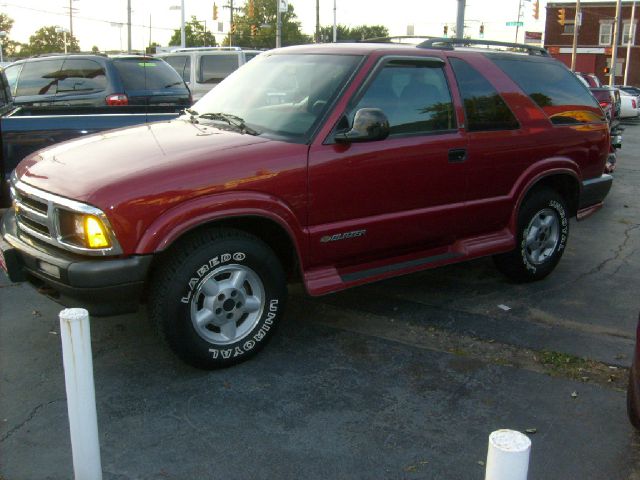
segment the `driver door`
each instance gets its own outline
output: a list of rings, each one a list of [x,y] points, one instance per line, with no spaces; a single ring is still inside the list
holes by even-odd
[[[332,135],[322,143],[311,145],[309,156],[309,213],[310,253],[314,264],[344,266],[446,246],[454,242],[464,215],[466,140],[463,132],[458,129],[444,62],[436,58],[389,58],[381,61],[352,100],[338,128],[348,129],[352,125],[355,112],[362,108],[379,108],[389,118],[390,134],[385,140],[353,143],[336,143]]]

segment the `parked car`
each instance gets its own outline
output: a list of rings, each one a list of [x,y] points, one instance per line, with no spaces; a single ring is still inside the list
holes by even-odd
[[[9,207],[9,179],[16,165],[26,156],[41,148],[73,138],[110,129],[176,118],[184,107],[177,105],[139,105],[123,107],[97,106],[87,106],[71,107],[54,105],[43,107],[22,106],[16,109],[4,71],[0,68],[0,209]]]
[[[121,55],[113,56],[72,54],[74,55],[49,55],[16,61],[5,69],[6,74],[16,105],[44,106],[49,105],[84,106],[168,105],[179,105],[188,106],[192,103],[189,90],[176,71],[163,61],[154,57],[137,55]]]
[[[628,417],[631,423],[636,429],[640,430],[640,314],[639,317],[636,332],[636,342],[633,356],[632,365],[630,370],[628,387],[627,392],[627,409]]]
[[[620,90],[621,100],[621,109],[620,118],[630,119],[634,119],[638,117],[639,111],[638,96],[627,92],[628,91]]]
[[[321,295],[403,274],[491,255],[499,269],[515,282],[542,280],[554,270],[567,246],[570,216],[582,219],[600,209],[613,181],[603,171],[610,147],[609,126],[597,102],[566,67],[535,46],[465,39],[431,39],[416,46],[372,43],[306,45],[268,51],[237,70],[178,119],[104,133],[44,149],[22,161],[11,178],[14,207],[4,214],[0,231],[0,249],[10,280],[41,284],[61,302],[104,314],[133,310],[141,300],[171,348],[185,361],[202,368],[224,367],[244,360],[261,350],[284,314],[288,279],[301,278],[310,295]],[[477,43],[493,48],[472,48]]]
[[[244,50],[239,47],[197,47],[193,48],[176,49],[170,53],[156,54],[161,58],[174,67],[190,88],[195,102],[234,71],[262,52],[258,50]]]
[[[615,87],[622,91],[626,91],[626,92],[636,96],[640,98],[640,88],[632,86],[620,85],[616,85]]]
[[[588,87],[595,88],[599,88],[603,86],[599,79],[595,74],[591,73],[575,72],[577,76],[584,80],[586,83]]]

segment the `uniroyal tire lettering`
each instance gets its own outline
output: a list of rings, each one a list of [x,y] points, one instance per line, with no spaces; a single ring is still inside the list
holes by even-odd
[[[217,359],[219,355],[219,351],[216,349],[209,349],[209,351],[212,355],[213,360],[214,359]]]
[[[235,347],[234,356],[235,357],[239,356],[240,355],[244,354],[244,351],[239,347]]]
[[[227,253],[221,255],[221,263],[225,263],[231,260],[232,259],[232,255]]]
[[[241,252],[236,252],[238,253],[233,254],[233,260],[236,261],[243,261],[246,257],[246,255],[245,254]]]
[[[256,343],[255,341],[251,340],[250,340],[246,342],[245,343],[243,346],[244,350],[248,352],[249,351],[255,347]]]
[[[230,358],[233,351],[233,349],[224,349],[226,350],[221,350],[221,354],[224,359],[226,359]]]

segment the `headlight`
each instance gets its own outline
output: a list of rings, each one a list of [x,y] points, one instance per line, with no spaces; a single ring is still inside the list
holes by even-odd
[[[60,235],[60,240],[64,243],[83,248],[100,249],[109,248],[111,245],[107,229],[101,219],[94,215],[69,211],[61,209],[58,212]]]

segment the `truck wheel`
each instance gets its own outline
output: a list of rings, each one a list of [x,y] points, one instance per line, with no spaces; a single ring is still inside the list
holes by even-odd
[[[514,281],[521,282],[528,282],[542,279],[551,273],[558,263],[564,251],[568,237],[569,229],[569,220],[567,214],[566,203],[562,196],[550,189],[541,189],[532,193],[524,202],[519,213],[518,223],[517,248],[510,252],[493,256],[494,261],[499,270]]]
[[[174,247],[156,273],[150,289],[150,316],[173,351],[182,359],[195,367],[209,369],[228,366],[246,360],[260,350],[271,336],[284,310],[287,292],[284,272],[275,254],[267,245],[255,237],[240,231],[226,229],[201,232]]]

